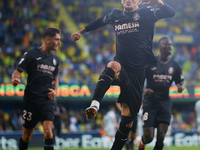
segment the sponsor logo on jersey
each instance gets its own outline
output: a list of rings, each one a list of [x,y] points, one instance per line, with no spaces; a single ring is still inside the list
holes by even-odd
[[[171,67],[170,66],[168,70],[169,74],[172,74],[174,71],[175,70]]]
[[[55,69],[55,67],[54,66],[50,66],[42,64],[38,64],[37,67],[37,71],[43,72],[46,73],[52,74],[52,73]]]
[[[172,80],[172,75],[161,75],[163,74],[159,75],[154,74],[153,77],[154,81],[156,82],[160,81],[158,82],[164,82],[165,81],[170,82],[168,81]]]
[[[53,59],[53,63],[55,67],[57,63],[56,59]]]
[[[118,22],[120,20],[115,20],[115,22]]]
[[[140,15],[138,13],[134,13],[133,18],[134,21],[136,21],[140,19]]]
[[[120,25],[119,23],[119,25],[115,25],[115,31],[123,30],[126,29],[130,29],[134,28],[139,27],[139,22],[133,22],[131,23],[125,23]]]

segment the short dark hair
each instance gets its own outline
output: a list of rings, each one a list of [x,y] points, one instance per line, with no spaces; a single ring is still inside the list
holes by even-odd
[[[61,32],[62,31],[58,28],[54,27],[49,27],[45,28],[45,29],[42,35],[44,39],[45,38],[48,37],[46,36],[52,37],[56,35],[56,33],[60,34]]]
[[[168,37],[162,37],[158,42],[158,46],[159,46],[162,40],[171,39]]]

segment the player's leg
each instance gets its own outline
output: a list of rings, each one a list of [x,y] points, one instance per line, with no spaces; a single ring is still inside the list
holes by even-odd
[[[23,134],[19,141],[19,150],[27,150],[28,149],[28,145],[34,130],[35,129],[29,129],[23,128]]]
[[[134,150],[134,140],[135,140],[137,135],[136,132],[130,132],[130,143],[129,141],[130,149],[133,150]]]
[[[130,131],[128,139],[125,144],[126,150],[129,150],[130,146],[130,142],[131,138],[130,137],[130,133],[133,131]]]
[[[34,129],[36,125],[39,121],[38,117],[39,115],[37,109],[38,111],[38,108],[36,104],[30,102],[25,100],[26,101],[24,105],[23,113],[22,117],[23,121],[23,134],[19,141],[19,150],[27,150],[29,142],[31,139],[31,137],[33,133]]]
[[[136,118],[133,123],[132,128],[131,126],[131,131],[130,131],[128,139],[125,145],[126,146],[126,150],[130,150],[128,149],[133,150],[134,148],[134,141],[136,137],[136,133],[137,123],[137,118]]]
[[[162,150],[164,145],[164,142],[163,144],[165,136],[168,129],[168,124],[159,124],[157,128],[157,139],[156,144],[154,148],[154,150]]]
[[[146,144],[150,143],[153,139],[154,137],[154,127],[144,127],[143,129],[143,133],[141,141],[140,141],[138,150],[144,150]]]
[[[121,113],[122,115],[120,124],[119,128],[116,133],[115,136],[115,140],[111,149],[112,150],[121,150],[125,144],[127,140],[129,133],[131,129],[134,118],[134,116],[133,118],[130,112],[130,110],[127,104],[123,103],[122,104],[122,109]]]
[[[154,148],[154,150],[162,150],[164,145],[163,140],[164,142],[165,135],[168,129],[168,124],[162,124],[164,123],[160,124],[159,124],[157,128],[157,139],[156,144]]]
[[[139,146],[138,150],[144,150],[146,144],[150,143],[153,140],[154,136],[154,131],[156,124],[156,115],[159,110],[160,109],[156,109],[154,104],[148,101],[144,101],[146,100],[144,98],[143,105],[143,110],[144,108],[143,115],[143,134],[141,140],[139,144]]]
[[[54,105],[52,101],[47,102],[45,105],[43,105],[40,111],[42,126],[43,124],[44,136],[44,140],[45,138],[44,145],[44,150],[53,150],[54,148],[53,131],[52,133],[53,125],[54,113],[54,109],[53,105]]]
[[[53,121],[43,121],[43,126],[44,134],[45,144],[44,142],[45,146],[44,144],[44,150],[53,150],[54,148],[54,143],[52,130],[53,128]]]
[[[112,83],[113,79],[117,79],[119,75],[121,69],[121,65],[118,62],[114,61],[110,61],[107,65],[105,69],[101,75],[100,76],[94,92],[93,99],[93,100],[90,106],[86,110],[86,117],[90,119],[94,119],[95,115],[96,115],[99,108],[100,103],[103,97],[106,92],[110,87],[111,83]]]
[[[55,136],[61,137],[61,121],[60,120],[56,120],[56,122],[54,119],[53,126],[53,140],[55,144],[56,140]],[[56,150],[58,150],[59,146],[59,145],[56,144],[55,147]]]
[[[154,150],[162,150],[164,145],[163,142],[170,123],[171,117],[171,106],[172,106],[171,102],[167,101],[165,101],[160,104],[161,109],[157,115],[156,119],[157,129],[157,140],[156,144],[154,148]]]

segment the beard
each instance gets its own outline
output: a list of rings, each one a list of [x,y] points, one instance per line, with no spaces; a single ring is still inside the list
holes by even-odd
[[[133,7],[126,7],[124,8],[126,12],[130,12],[133,11]]]

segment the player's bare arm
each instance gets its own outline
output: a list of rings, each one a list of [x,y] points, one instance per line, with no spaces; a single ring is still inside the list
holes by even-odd
[[[81,35],[87,32],[85,28],[82,29],[77,32],[72,34],[71,37],[74,42],[75,42],[80,39]]]
[[[149,0],[149,2],[144,2],[143,5],[155,6],[156,5],[160,7],[164,6],[164,2],[161,0]]]
[[[11,81],[13,86],[17,86],[20,82],[20,77],[22,72],[20,72],[20,71],[16,69],[13,73],[12,76],[12,81]]]
[[[50,88],[49,89],[50,93],[49,91],[48,96],[50,99],[54,99],[56,97],[58,86],[59,80],[58,82],[58,77],[57,75],[54,79],[53,83],[54,85],[54,89]]]

